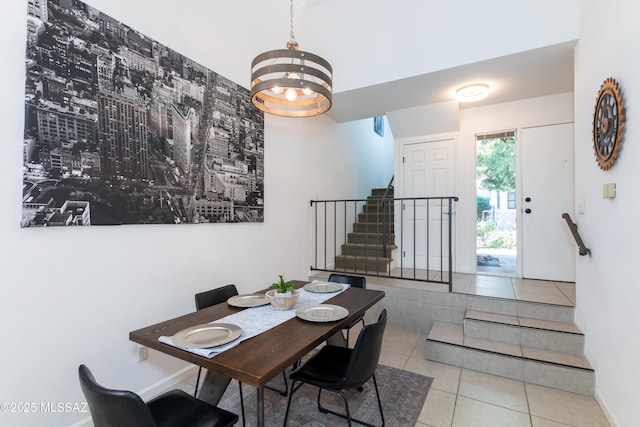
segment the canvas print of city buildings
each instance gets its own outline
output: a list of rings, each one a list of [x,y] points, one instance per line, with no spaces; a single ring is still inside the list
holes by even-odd
[[[25,121],[23,148],[23,190],[22,227],[87,225],[215,223],[224,222],[263,222],[264,191],[264,115],[251,104],[248,90],[92,7],[77,0],[28,0],[26,66]]]

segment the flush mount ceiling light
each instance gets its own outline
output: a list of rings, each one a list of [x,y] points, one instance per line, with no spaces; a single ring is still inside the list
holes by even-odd
[[[458,102],[473,102],[481,100],[488,96],[489,88],[487,84],[480,83],[476,83],[460,87],[456,92],[456,98]]]
[[[291,20],[290,40],[286,45],[287,49],[273,50],[260,54],[251,63],[251,96],[252,102],[258,109],[271,114],[288,117],[309,117],[321,114],[329,110],[332,103],[332,67],[325,59],[308,52],[300,51],[293,32],[293,0],[291,0],[290,12]]]

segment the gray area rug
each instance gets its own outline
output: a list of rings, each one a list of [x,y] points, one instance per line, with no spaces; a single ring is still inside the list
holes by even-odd
[[[432,378],[382,365],[379,365],[376,371],[376,377],[381,397],[385,419],[387,426],[398,427],[414,426],[422,409],[432,382]],[[330,414],[324,414],[318,411],[316,402],[317,398],[317,388],[305,384],[294,394],[287,426],[328,427],[347,425],[345,420]],[[373,383],[371,379],[360,392],[354,389],[346,392],[352,417],[376,425],[381,425],[379,411]],[[265,389],[265,418],[267,426],[282,426],[288,398],[274,391]],[[247,426],[256,426],[256,389],[243,384],[243,391]],[[235,379],[229,386],[218,406],[241,415],[238,387]],[[322,391],[322,406],[344,414],[344,405],[338,394]],[[284,386],[283,378],[280,374],[268,384],[282,390]]]

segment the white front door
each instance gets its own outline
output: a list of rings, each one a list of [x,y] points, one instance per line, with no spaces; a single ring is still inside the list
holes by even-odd
[[[448,203],[443,206],[439,201],[431,201],[427,204],[424,200],[417,201],[404,201],[402,215],[396,215],[396,222],[399,217],[403,218],[401,244],[402,267],[440,270],[441,266],[448,268],[448,255],[449,247],[446,234],[441,240],[442,233],[448,233],[449,209]],[[444,139],[435,141],[406,144],[403,148],[403,190],[402,197],[448,197],[453,195],[453,183],[454,139]]]
[[[575,281],[575,264],[576,244],[562,215],[565,211],[574,217],[574,132],[573,123],[562,124],[522,129],[521,148],[522,187],[521,216],[522,220],[521,235],[522,272],[524,278],[564,281]]]

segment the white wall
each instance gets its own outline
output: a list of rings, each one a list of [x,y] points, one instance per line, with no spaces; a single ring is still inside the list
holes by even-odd
[[[295,22],[297,38],[302,49],[317,53],[333,63],[335,71],[334,88],[339,92],[370,86],[537,48],[573,40],[578,33],[578,0],[531,0],[523,1],[501,0],[473,1],[375,0],[323,0],[312,2],[303,9],[300,19]]]
[[[592,251],[592,257],[579,257],[577,261],[577,322],[587,335],[586,352],[597,373],[596,393],[602,404],[608,411],[616,425],[623,426],[637,425],[640,415],[638,383],[640,379],[640,365],[637,361],[640,350],[637,328],[637,316],[640,291],[637,268],[639,256],[637,250],[640,239],[638,184],[640,180],[638,161],[640,157],[640,113],[636,107],[640,90],[640,61],[637,44],[640,34],[637,18],[640,14],[640,4],[634,0],[614,0],[610,1],[593,1],[591,10],[586,8],[575,59],[576,202],[585,201],[585,214],[576,216],[579,230],[586,244]],[[596,97],[601,84],[608,77],[616,78],[621,88],[627,111],[623,143],[618,162],[608,171],[601,171],[596,163],[592,145],[591,125]],[[616,183],[618,196],[614,199],[602,199],[602,185],[606,183]]]
[[[234,282],[242,293],[267,287],[281,274],[290,279],[307,277],[311,250],[311,211],[308,200],[317,197],[359,197],[388,178],[382,170],[367,168],[368,161],[382,165],[385,148],[371,152],[367,134],[360,139],[358,125],[338,125],[329,118],[289,119],[268,116],[265,120],[265,222],[261,224],[211,224],[168,226],[163,225],[32,229],[20,229],[23,116],[26,1],[14,0],[4,5],[0,20],[0,50],[4,63],[0,70],[0,93],[4,94],[0,110],[3,150],[0,162],[3,178],[0,189],[5,208],[0,211],[0,263],[2,294],[0,301],[0,379],[0,402],[79,402],[84,402],[77,379],[77,365],[85,362],[105,385],[140,391],[187,365],[151,350],[147,361],[135,363],[135,345],[127,339],[129,331],[194,310],[193,293]],[[202,11],[202,2],[188,1],[177,11],[175,1],[100,1],[91,4],[150,36],[235,81],[246,84],[252,52],[242,51],[241,46],[255,48],[249,41],[224,40],[242,18],[242,5],[230,7],[231,14],[239,21],[234,23],[212,4]],[[89,414],[0,414],[0,425],[67,425]],[[216,26],[202,27],[216,16]],[[368,151],[368,157],[355,154]]]
[[[321,201],[345,199],[352,200],[356,199],[361,200],[370,195],[373,188],[386,188],[393,174],[393,152],[394,138],[385,119],[384,127],[385,131],[382,137],[374,133],[373,118],[339,124],[347,139],[342,154],[329,151],[318,153],[318,159],[310,169],[314,174],[314,179],[323,179],[329,173],[334,174],[329,177],[335,185],[325,187],[324,192],[316,195],[313,199]],[[347,235],[352,229],[352,224],[357,222],[357,213],[353,211],[357,203],[358,210],[362,210],[362,202],[334,203],[330,202],[313,204],[312,211],[317,214],[317,228],[312,224],[312,239],[315,243],[315,249],[312,253],[312,267],[322,269],[333,268],[336,255],[342,254],[341,245],[346,242]],[[332,173],[324,168],[323,163],[335,163],[339,163]],[[324,141],[317,140],[318,146],[322,149],[330,149]],[[357,165],[367,165],[365,171]],[[347,187],[340,183],[350,183]],[[334,160],[335,155],[342,156]]]
[[[457,132],[460,125],[459,110],[457,102],[453,101],[427,105],[388,112],[387,114],[390,124],[394,130],[394,135],[396,139],[410,138],[417,135],[431,135],[440,133]]]
[[[374,183],[376,188],[383,188],[387,186],[393,174],[393,146],[394,136],[388,122],[384,117],[384,136],[380,136],[374,132],[373,118],[370,118],[351,122],[343,123],[340,126],[345,135],[350,142],[346,148],[350,157],[341,159],[345,162],[341,170],[345,180],[364,181],[359,183],[358,194],[369,195],[372,187],[369,183]],[[356,167],[359,163],[368,164],[367,173],[375,175],[364,180],[357,175],[363,171],[353,170],[348,166],[353,162]],[[329,196],[335,199],[335,194]],[[325,154],[333,156],[330,152]]]
[[[475,248],[476,242],[476,143],[475,134],[509,130],[518,130],[525,127],[553,124],[573,121],[573,93],[557,95],[483,107],[465,109],[460,111],[451,111],[448,105],[443,105],[440,111],[420,109],[429,114],[421,117],[413,114],[415,110],[411,110],[411,114],[405,114],[401,111],[393,114],[399,116],[391,122],[404,124],[402,132],[405,137],[427,141],[437,139],[443,136],[455,138],[455,175],[453,195],[459,197],[459,201],[454,204],[456,214],[455,219],[454,271],[473,274],[476,270]],[[442,128],[438,128],[438,133],[429,135],[411,134],[405,133],[412,129],[417,130],[426,128],[427,117],[438,117],[438,122]],[[398,157],[395,163],[397,178],[402,172],[402,163]],[[453,120],[458,121],[458,132],[448,133],[453,127],[449,124]],[[396,146],[396,153],[401,153],[402,149]]]

